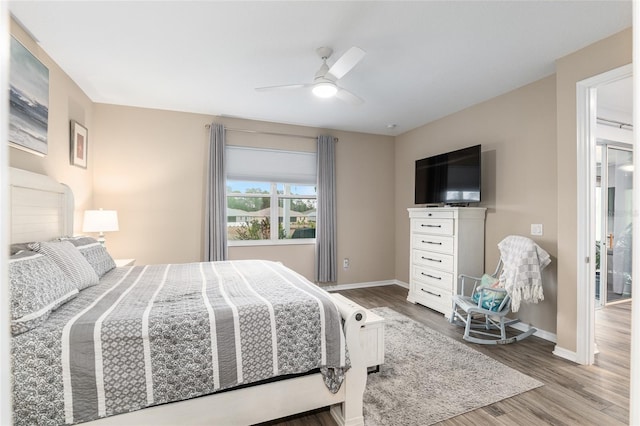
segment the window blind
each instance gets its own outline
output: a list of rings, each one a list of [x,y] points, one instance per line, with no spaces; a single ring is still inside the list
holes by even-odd
[[[226,146],[226,157],[227,179],[247,181],[274,182],[308,184],[316,184],[317,178],[317,166],[316,153],[312,152],[293,151],[233,146]]]

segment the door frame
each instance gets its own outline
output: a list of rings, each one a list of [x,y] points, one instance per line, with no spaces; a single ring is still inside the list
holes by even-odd
[[[590,365],[594,363],[595,343],[594,333],[595,325],[595,222],[594,214],[595,208],[595,198],[592,190],[595,186],[595,157],[597,98],[597,88],[634,75],[632,63],[589,78],[576,83],[577,131],[577,226],[577,284],[576,298],[577,308],[576,349],[576,360],[579,364]]]

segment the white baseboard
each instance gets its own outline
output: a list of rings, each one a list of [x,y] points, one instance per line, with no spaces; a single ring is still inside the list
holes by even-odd
[[[556,345],[552,354],[570,361],[577,363],[577,353],[558,346],[559,345]]]
[[[394,284],[405,288],[408,289],[410,288],[409,284],[398,280],[393,280],[395,281]]]
[[[393,279],[395,280],[387,280],[371,282],[366,282],[346,284],[341,284],[329,286],[322,286],[322,290],[323,289],[330,292],[333,291],[338,291],[356,289],[362,288],[383,286],[392,285],[398,285],[404,287],[408,289],[409,285],[403,282]]]
[[[523,322],[519,322],[510,326],[513,328],[520,331],[525,332],[532,328],[536,328],[537,330],[533,335],[546,340],[555,343],[557,342],[557,335],[548,331],[539,329]]]

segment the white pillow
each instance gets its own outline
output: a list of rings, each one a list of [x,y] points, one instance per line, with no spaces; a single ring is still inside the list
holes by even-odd
[[[58,241],[54,242],[45,242],[33,243],[29,245],[31,249],[48,257],[63,271],[79,290],[98,284],[99,278],[96,272],[80,252],[71,242],[65,241]]]

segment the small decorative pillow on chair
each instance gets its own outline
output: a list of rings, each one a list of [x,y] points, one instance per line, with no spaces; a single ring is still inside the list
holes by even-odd
[[[482,288],[502,288],[498,279],[488,274],[484,274],[481,279],[480,285],[476,289],[473,295],[473,299],[477,304],[482,294],[482,308],[490,310],[497,311],[497,310],[505,297],[505,293],[489,292],[483,292]]]
[[[497,288],[501,287],[500,284],[499,279],[494,277],[493,276],[488,274],[484,274],[481,278],[481,282],[480,287],[484,287]]]
[[[45,242],[33,243],[29,245],[31,249],[48,257],[59,267],[76,286],[80,290],[98,284],[99,278],[92,266],[88,262],[74,245],[67,241],[54,241],[52,242]]]

